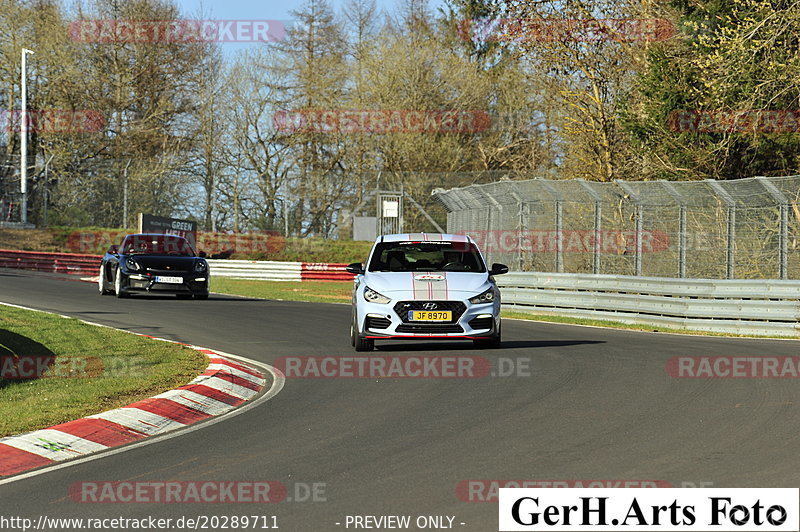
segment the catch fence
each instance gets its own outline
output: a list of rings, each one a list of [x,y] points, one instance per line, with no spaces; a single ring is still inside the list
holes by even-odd
[[[434,192],[434,196],[446,207],[448,232],[468,234],[477,240],[490,262],[503,262],[518,271],[528,271],[722,279],[800,279],[800,176],[762,177],[725,181],[642,181],[588,182],[580,179],[555,181],[542,179],[497,182]]]

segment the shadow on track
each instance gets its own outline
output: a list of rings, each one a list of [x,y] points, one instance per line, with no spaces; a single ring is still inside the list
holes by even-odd
[[[384,344],[376,342],[376,350],[393,352],[402,351],[409,351],[413,352],[424,351],[433,351],[466,350],[477,352],[485,352],[500,351],[508,349],[534,348],[553,347],[562,347],[580,345],[605,343],[605,341],[585,340],[511,340],[503,341],[499,348],[479,348],[473,347],[469,341],[451,342],[438,342],[434,343],[417,340],[413,340],[405,343]]]
[[[203,302],[188,298],[183,299],[175,297],[175,294],[159,294],[155,295],[151,294],[133,294],[126,302],[141,300],[157,300],[176,301],[195,302],[198,304],[203,304]],[[207,301],[229,301],[248,302],[265,301],[262,299],[243,297],[236,296],[210,295]]]
[[[4,329],[0,329],[0,390],[14,384],[40,377],[40,370],[50,368],[55,360],[55,354],[43,345],[26,337]],[[26,360],[25,364],[30,366],[32,362],[38,359],[44,361],[44,366],[38,366],[30,378],[20,378],[21,371],[19,364],[22,359]],[[2,378],[11,376],[14,378]]]

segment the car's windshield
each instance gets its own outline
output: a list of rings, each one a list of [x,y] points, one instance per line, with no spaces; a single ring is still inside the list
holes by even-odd
[[[185,238],[173,235],[129,235],[124,240],[120,247],[121,253],[125,254],[140,255],[162,255],[185,256],[189,257],[195,256],[195,252],[191,245]]]
[[[470,243],[462,242],[390,242],[377,244],[369,265],[369,271],[378,272],[444,271],[467,272],[473,272],[477,273],[486,271],[483,261],[475,245]]]

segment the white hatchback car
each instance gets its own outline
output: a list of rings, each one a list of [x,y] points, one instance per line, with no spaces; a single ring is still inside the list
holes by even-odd
[[[371,351],[376,339],[471,339],[478,347],[499,347],[501,339],[500,294],[492,276],[508,272],[508,266],[494,263],[490,270],[473,240],[466,235],[418,233],[386,235],[379,237],[373,246],[365,267],[360,263],[348,264],[347,271],[355,274],[352,304],[351,340],[356,351]]]

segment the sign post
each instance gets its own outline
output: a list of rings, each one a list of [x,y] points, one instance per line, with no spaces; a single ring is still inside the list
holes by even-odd
[[[138,232],[143,233],[153,233],[174,235],[186,238],[195,250],[197,250],[197,222],[189,220],[185,220],[166,217],[161,217],[148,214],[138,213]]]

